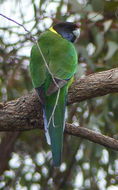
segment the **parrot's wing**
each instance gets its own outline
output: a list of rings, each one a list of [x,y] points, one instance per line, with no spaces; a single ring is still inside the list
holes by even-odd
[[[34,45],[32,48],[31,52],[30,63],[30,71],[32,78],[33,85],[35,88],[39,87],[45,82],[46,76],[46,68],[44,62],[44,61],[37,46],[38,45]],[[46,49],[45,52],[45,57],[46,57],[48,53],[48,49]]]
[[[76,70],[77,62],[77,54],[75,48],[71,42],[68,42],[68,41],[53,33],[53,32],[48,31],[41,34],[38,41],[39,45],[40,48],[47,64],[48,65],[51,72],[52,74],[53,72],[53,77],[58,79],[65,80],[70,79],[74,74]],[[34,45],[31,51],[30,67],[30,71],[32,78],[33,85],[35,88],[39,87],[43,84],[45,83],[45,78],[46,80],[47,76],[49,73],[47,70],[46,65],[37,45],[38,44]]]

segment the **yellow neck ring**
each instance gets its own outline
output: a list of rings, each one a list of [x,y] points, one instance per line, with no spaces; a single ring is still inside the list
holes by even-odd
[[[49,30],[54,33],[60,36],[60,34],[55,31],[53,27],[50,27]]]

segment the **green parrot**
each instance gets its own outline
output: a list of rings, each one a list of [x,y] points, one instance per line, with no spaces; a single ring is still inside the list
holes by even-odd
[[[76,71],[78,59],[77,57],[77,53],[73,44],[77,37],[77,33],[78,25],[74,23],[68,22],[62,22],[53,26],[46,31],[41,34],[38,39],[37,44],[33,45],[31,52],[30,69],[33,85],[37,92],[39,96],[43,111],[44,125],[46,138],[48,143],[51,147],[53,162],[54,167],[59,167],[61,163],[61,156],[63,144],[63,133],[65,125],[65,111],[67,99],[68,88],[72,82],[73,77]]]

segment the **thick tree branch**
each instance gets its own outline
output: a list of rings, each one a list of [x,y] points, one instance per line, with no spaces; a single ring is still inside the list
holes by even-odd
[[[95,73],[84,77],[85,78],[82,78],[73,84],[69,91],[69,104],[76,102],[78,102],[89,99],[100,96],[103,96],[107,94],[112,93],[118,92],[118,68],[116,68],[109,70]]]
[[[20,131],[34,129],[39,128],[43,128],[43,123],[41,105],[38,98],[37,94],[33,91],[27,95],[19,98],[19,99],[0,104],[0,131]],[[86,77],[82,78],[75,82],[69,90],[68,103],[69,104],[71,104],[75,102],[78,102],[92,98],[105,95],[110,93],[117,92],[118,92],[118,68],[117,68],[106,71],[100,72],[86,76]],[[82,127],[76,127],[76,128],[71,125],[68,124],[65,130],[70,134],[82,137],[105,146],[110,147],[115,150],[118,150],[118,142],[115,140],[96,133],[91,131],[87,131],[87,129]],[[94,138],[95,136],[99,138]]]

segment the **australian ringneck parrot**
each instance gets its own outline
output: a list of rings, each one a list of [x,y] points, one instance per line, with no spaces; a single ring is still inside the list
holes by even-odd
[[[57,24],[50,28],[46,31],[41,34],[37,42],[32,48],[31,52],[30,71],[34,88],[35,88],[39,96],[42,105],[44,122],[45,132],[48,144],[52,145],[51,146],[53,162],[53,165],[57,167],[61,165],[61,155],[63,143],[63,133],[65,125],[65,110],[67,99],[68,88],[71,83],[74,73],[75,75],[77,64],[77,54],[75,48],[73,44],[76,38],[76,32],[78,25],[70,22],[62,22]]]

